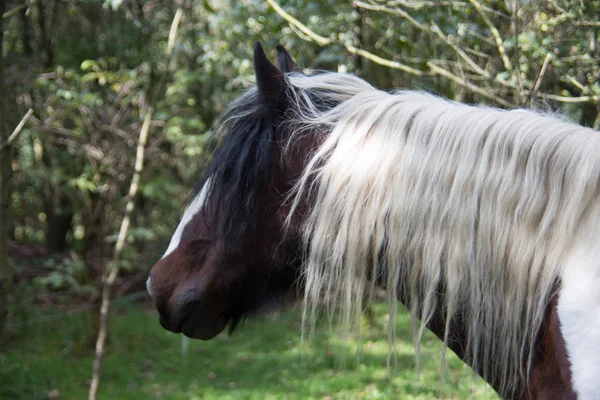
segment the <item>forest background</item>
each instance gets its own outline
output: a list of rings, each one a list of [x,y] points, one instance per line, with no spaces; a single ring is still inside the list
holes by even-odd
[[[600,129],[600,0],[330,0],[326,1],[290,0],[0,0],[2,19],[0,89],[0,398],[73,398],[87,392],[92,376],[92,357],[102,319],[99,311],[103,299],[115,298],[115,312],[108,330],[107,399],[142,393],[148,398],[233,398],[257,393],[260,399],[294,389],[300,398],[336,396],[376,398],[377,393],[401,393],[415,397],[435,395],[436,364],[420,384],[409,371],[402,382],[379,376],[386,357],[373,355],[373,364],[357,364],[340,373],[329,355],[334,338],[325,328],[314,349],[315,358],[324,353],[323,380],[312,367],[269,358],[263,366],[249,365],[257,375],[220,378],[228,370],[217,347],[183,347],[160,329],[143,290],[147,272],[160,255],[181,216],[184,203],[217,143],[211,126],[221,110],[254,82],[251,53],[255,40],[272,51],[278,43],[284,45],[306,72],[329,70],[355,73],[382,89],[403,88],[423,90],[461,101],[507,108],[521,106],[560,113],[568,120]],[[258,342],[234,341],[231,357],[243,363],[277,343],[294,354],[297,343],[289,345],[299,322],[293,312],[249,327],[246,334]],[[375,315],[371,334],[360,339],[359,346],[373,348],[384,342],[385,311]],[[447,390],[455,395],[479,393],[480,382],[456,378]],[[207,372],[199,372],[203,385],[187,369],[188,357],[202,353]],[[270,385],[256,377],[287,368],[296,377]],[[145,335],[155,335],[147,342],[165,348],[161,356],[149,356],[154,346],[127,354]],[[413,369],[411,355],[403,369]],[[64,364],[76,372],[62,373]],[[129,336],[131,341],[120,342],[115,338]],[[339,383],[326,374],[339,374]],[[131,361],[123,364],[123,351]]]

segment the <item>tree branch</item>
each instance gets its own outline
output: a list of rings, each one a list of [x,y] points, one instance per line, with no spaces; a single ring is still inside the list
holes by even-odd
[[[515,56],[516,70],[514,74],[516,78],[518,94],[519,104],[523,105],[525,101],[525,96],[522,83],[520,66],[519,43],[519,35],[517,14],[518,8],[517,9],[518,0],[512,0],[512,5],[511,10],[512,14],[511,19],[513,30],[515,45],[514,49],[515,51]]]
[[[427,74],[424,72],[399,62],[385,59],[372,53],[349,44],[338,42],[320,35],[309,28],[284,10],[273,0],[266,0],[267,2],[279,15],[313,41],[322,46],[326,46],[334,44],[342,45],[349,53],[359,55],[375,63],[391,68],[400,70],[416,76],[423,76]]]
[[[458,84],[469,89],[470,90],[497,103],[498,104],[507,107],[511,107],[515,105],[493,94],[486,90],[466,81],[458,76],[445,69],[441,68],[431,61],[428,61],[427,65],[433,73],[445,77]]]
[[[533,99],[539,89],[540,86],[551,58],[551,54],[547,53],[542,66],[537,76],[533,86],[532,90],[529,95],[530,99],[531,103]]]
[[[600,95],[593,95],[574,97],[570,97],[550,94],[540,93],[535,96],[542,99],[547,99],[556,101],[564,103],[583,103],[592,101],[596,102],[600,101]]]
[[[144,166],[144,156],[155,107],[151,103],[146,110],[137,145],[134,171],[127,196],[127,201],[123,218],[113,252],[112,260],[107,266],[103,282],[100,313],[100,321],[93,365],[92,379],[89,392],[88,400],[96,400],[101,374],[101,370],[105,344],[108,331],[107,327],[111,301],[112,289],[119,272],[122,253],[125,247],[132,216],[135,206],[135,199],[138,192],[140,179]],[[168,41],[167,52],[169,58],[166,65],[165,74],[168,70],[178,28],[182,15],[181,7],[179,7],[172,22]],[[156,101],[156,96],[151,96],[150,101]]]
[[[5,147],[10,146],[10,145],[22,130],[28,120],[32,115],[33,113],[33,109],[29,109],[28,111],[18,124],[12,133],[8,138],[6,142],[2,144],[0,144],[0,150],[1,150]]]
[[[9,18],[13,16],[18,14],[21,10],[26,8],[30,5],[26,4],[22,4],[22,5],[17,6],[10,10],[4,13],[3,12],[2,18],[4,19]]]
[[[476,0],[469,0],[474,7],[480,15],[484,22],[488,27],[494,38],[500,55],[506,70],[513,74],[513,67],[508,57],[504,46],[504,42],[498,30],[485,13],[483,8],[481,4]]]

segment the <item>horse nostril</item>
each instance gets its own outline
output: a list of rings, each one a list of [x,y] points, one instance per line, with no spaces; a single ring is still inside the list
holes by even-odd
[[[154,300],[154,297],[152,287],[152,280],[151,276],[149,276],[146,282],[146,287],[147,291],[152,299]]]

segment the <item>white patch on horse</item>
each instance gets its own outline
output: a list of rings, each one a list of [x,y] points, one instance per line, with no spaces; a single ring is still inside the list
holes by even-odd
[[[194,199],[187,209],[182,219],[176,229],[172,237],[169,245],[165,253],[162,258],[164,258],[176,249],[180,243],[181,237],[187,225],[193,218],[202,208],[206,201],[208,191],[210,184],[210,177],[206,182],[203,187],[199,193]]]
[[[600,391],[600,258],[599,235],[592,235],[580,242],[568,258],[562,276],[562,283],[558,306],[558,314],[561,325],[561,330],[565,343],[571,366],[572,380],[573,387],[580,400],[597,399]]]

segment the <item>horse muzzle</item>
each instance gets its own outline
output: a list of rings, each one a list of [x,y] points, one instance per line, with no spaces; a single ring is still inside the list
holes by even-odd
[[[187,337],[204,340],[209,340],[213,338],[223,331],[227,325],[228,319],[209,301],[207,296],[199,289],[195,287],[188,288],[182,291],[175,291],[167,301],[156,290],[150,277],[147,281],[147,289],[150,295],[153,299],[159,312],[159,322],[163,328],[174,333],[182,333]]]

